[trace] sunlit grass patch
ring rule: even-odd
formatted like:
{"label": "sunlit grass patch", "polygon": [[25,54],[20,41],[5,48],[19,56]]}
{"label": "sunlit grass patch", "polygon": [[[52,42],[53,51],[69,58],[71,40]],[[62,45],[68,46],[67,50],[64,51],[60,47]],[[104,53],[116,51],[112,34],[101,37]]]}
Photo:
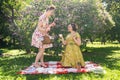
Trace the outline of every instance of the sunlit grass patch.
{"label": "sunlit grass patch", "polygon": [[25,53],[25,51],[21,50],[22,51],[18,50],[9,50],[11,51],[7,51],[7,52],[3,54],[14,55],[26,54]]}
{"label": "sunlit grass patch", "polygon": [[17,49],[0,49],[1,52],[3,56],[6,55],[4,56],[9,55],[9,56],[12,55],[18,55],[25,54],[25,51]]}

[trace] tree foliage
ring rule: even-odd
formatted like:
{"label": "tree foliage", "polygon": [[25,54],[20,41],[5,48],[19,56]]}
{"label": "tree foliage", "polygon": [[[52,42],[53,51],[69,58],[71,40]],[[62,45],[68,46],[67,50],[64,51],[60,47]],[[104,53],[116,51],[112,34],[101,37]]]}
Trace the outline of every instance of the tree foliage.
{"label": "tree foliage", "polygon": [[[0,37],[1,35],[0,39],[1,43],[5,41],[6,41],[8,42],[6,43],[11,43],[15,44],[15,38],[13,34],[14,34],[14,32],[18,31],[18,27],[19,28],[17,24],[15,22],[18,16],[19,16],[19,12],[21,4],[20,0],[0,0],[0,26],[1,24],[0,29]],[[6,39],[7,37],[7,40]]]}
{"label": "tree foliage", "polygon": [[[32,34],[37,25],[39,16],[42,14],[49,5],[54,4],[56,7],[55,15],[50,19],[50,22],[52,22],[54,18],[58,18],[58,23],[57,21],[56,27],[51,30],[50,34],[55,36],[55,40],[54,42],[55,44],[53,49],[55,49],[59,50],[58,53],[61,50],[60,45],[60,41],[57,35],[61,33],[65,36],[66,36],[67,31],[67,27],[69,23],[76,23],[78,26],[78,32],[81,34],[82,38],[82,39],[91,38],[95,38],[102,35],[106,30],[111,29],[114,25],[114,20],[113,22],[112,17],[106,10],[106,9],[103,4],[100,0],[39,0],[33,0],[35,1],[31,1],[29,5],[24,6],[24,9],[22,5],[21,5],[22,7],[23,8],[19,7],[18,11],[16,8],[18,7],[18,2],[16,6],[16,7],[13,8],[14,12],[14,14],[16,17],[14,16],[13,19],[12,24],[8,26],[12,32],[12,33],[20,47],[20,48],[24,49],[29,52],[30,51],[32,50],[31,45],[30,47]],[[22,0],[19,4],[21,4],[22,1],[22,3],[23,5],[23,1]],[[26,4],[25,1],[24,4]],[[10,15],[10,14],[11,13],[7,14]]]}
{"label": "tree foliage", "polygon": [[106,31],[106,35],[108,36],[108,39],[113,40],[111,41],[118,40],[120,43],[120,0],[104,0],[102,1],[106,4],[106,8],[109,13],[113,16],[113,20],[115,21],[115,27],[114,27],[111,29]]}

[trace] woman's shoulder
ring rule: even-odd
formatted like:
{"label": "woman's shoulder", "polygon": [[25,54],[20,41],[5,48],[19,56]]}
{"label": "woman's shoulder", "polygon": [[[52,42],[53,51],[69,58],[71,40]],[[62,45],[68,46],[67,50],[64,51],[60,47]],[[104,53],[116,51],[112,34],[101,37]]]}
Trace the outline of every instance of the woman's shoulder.
{"label": "woman's shoulder", "polygon": [[45,19],[45,15],[43,14],[39,17],[39,21],[40,21]]}
{"label": "woman's shoulder", "polygon": [[80,35],[77,31],[76,34],[76,35]]}
{"label": "woman's shoulder", "polygon": [[76,32],[76,36],[79,37],[80,37],[80,33]]}

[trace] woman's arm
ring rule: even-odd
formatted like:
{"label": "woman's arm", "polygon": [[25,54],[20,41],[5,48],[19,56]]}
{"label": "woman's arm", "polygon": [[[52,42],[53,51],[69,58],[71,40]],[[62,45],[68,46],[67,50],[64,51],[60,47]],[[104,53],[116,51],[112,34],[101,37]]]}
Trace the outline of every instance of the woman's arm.
{"label": "woman's arm", "polygon": [[73,37],[74,40],[77,45],[80,46],[81,45],[81,41],[80,37]]}
{"label": "woman's arm", "polygon": [[40,32],[45,33],[46,33],[46,30],[41,27],[43,27],[43,23],[44,22],[40,21],[38,23],[38,28]]}
{"label": "woman's arm", "polygon": [[64,39],[62,34],[59,34],[59,38],[60,37],[63,44],[66,45],[67,43]]}
{"label": "woman's arm", "polygon": [[55,18],[53,22],[50,24],[49,24],[47,29],[46,30],[47,32],[50,31],[51,27],[54,27],[56,24],[56,20],[57,22],[58,18]]}
{"label": "woman's arm", "polygon": [[62,42],[65,46],[67,44],[66,39],[65,41],[63,37],[61,38],[62,40]]}
{"label": "woman's arm", "polygon": [[49,24],[46,30],[47,32],[50,31],[51,27],[55,26],[55,25],[54,21],[53,23]]}

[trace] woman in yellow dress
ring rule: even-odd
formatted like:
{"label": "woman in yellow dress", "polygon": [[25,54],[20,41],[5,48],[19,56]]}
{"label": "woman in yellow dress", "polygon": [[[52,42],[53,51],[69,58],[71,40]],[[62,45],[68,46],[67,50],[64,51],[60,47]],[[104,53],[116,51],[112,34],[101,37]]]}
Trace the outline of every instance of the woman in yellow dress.
{"label": "woman in yellow dress", "polygon": [[63,53],[61,62],[63,66],[68,67],[78,68],[79,67],[84,67],[85,65],[84,58],[83,60],[83,55],[82,54],[79,46],[81,45],[81,40],[80,36],[78,32],[76,32],[77,29],[75,24],[73,23],[68,25],[68,31],[70,32],[67,36],[65,41],[62,35],[60,35],[60,36],[62,40],[62,42],[65,46],[66,45],[64,53]]}

